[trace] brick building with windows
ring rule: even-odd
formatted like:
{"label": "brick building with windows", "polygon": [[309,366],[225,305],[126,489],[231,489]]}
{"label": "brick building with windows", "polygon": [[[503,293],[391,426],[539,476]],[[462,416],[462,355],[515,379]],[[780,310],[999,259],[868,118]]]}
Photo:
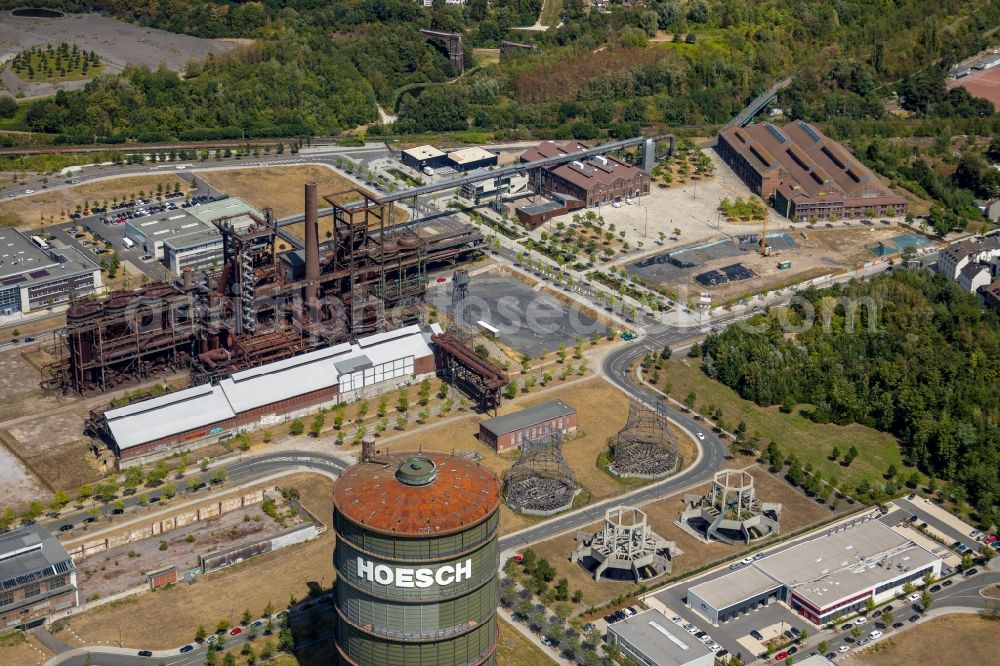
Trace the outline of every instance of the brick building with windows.
{"label": "brick building with windows", "polygon": [[50,613],[79,605],[75,565],[65,548],[48,530],[39,525],[32,525],[0,535],[0,626],[3,630],[24,629],[41,624]]}
{"label": "brick building with windows", "polygon": [[[650,190],[650,175],[638,167],[632,166],[614,157],[600,155],[538,170],[530,177],[537,193],[547,196],[555,194],[567,196],[585,203],[587,207],[607,205],[648,194]],[[520,161],[524,163],[549,157],[569,154],[589,149],[585,144],[574,141],[559,145],[551,141],[546,141],[520,155]]]}
{"label": "brick building with windows", "polygon": [[576,410],[561,400],[552,400],[542,404],[481,422],[479,436],[480,441],[500,452],[510,448],[519,447],[525,440],[542,438],[558,433],[566,435],[576,431]]}
{"label": "brick building with windows", "polygon": [[769,122],[747,127],[727,127],[719,133],[716,151],[754,193],[770,203],[781,215],[800,221],[871,217],[902,216],[906,211],[906,201],[883,185],[874,174],[841,146],[800,119],[781,128]]}

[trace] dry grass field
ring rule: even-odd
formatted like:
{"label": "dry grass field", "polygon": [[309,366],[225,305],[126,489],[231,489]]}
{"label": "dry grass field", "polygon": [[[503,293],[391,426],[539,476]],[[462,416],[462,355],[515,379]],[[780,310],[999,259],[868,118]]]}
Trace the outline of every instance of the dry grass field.
{"label": "dry grass field", "polygon": [[[174,588],[145,594],[117,603],[112,603],[72,618],[67,624],[86,643],[119,641],[119,628],[125,645],[141,645],[150,649],[164,649],[191,641],[199,624],[213,626],[221,619],[237,620],[245,607],[257,615],[271,601],[277,609],[283,607],[293,594],[297,599],[304,599],[313,588],[329,589],[334,577],[331,554],[335,537],[331,529],[316,540],[263,556],[198,578],[194,585],[181,584]],[[332,513],[332,480],[317,475],[301,474],[283,478],[279,485],[299,488],[302,504],[322,520],[328,521]],[[151,626],[158,627],[155,632],[148,631]]]}
{"label": "dry grass field", "polygon": [[853,654],[839,662],[845,666],[904,666],[950,664],[998,664],[997,647],[1000,640],[1000,622],[971,615],[954,615],[940,618],[900,632],[859,654]]}
{"label": "dry grass field", "polygon": [[[303,187],[306,182],[317,181],[320,209],[329,205],[322,197],[358,188],[355,183],[329,168],[315,165],[298,165],[298,166],[233,169],[205,172],[199,175],[205,182],[231,196],[240,197],[259,209],[271,207],[275,216],[282,217],[304,213],[304,196]],[[332,217],[320,217],[319,232],[321,242],[332,236]],[[289,233],[304,240],[304,224],[295,224],[288,227]],[[358,195],[348,194],[335,199],[340,203],[358,200]],[[394,215],[395,220],[400,223],[407,219],[406,212],[396,209]],[[288,249],[279,245],[279,249]]]}
{"label": "dry grass field", "polygon": [[0,226],[11,226],[35,228],[51,223],[50,219],[56,221],[69,219],[61,217],[62,212],[68,215],[76,210],[76,206],[89,201],[91,205],[105,201],[112,202],[115,196],[120,200],[135,195],[142,191],[147,195],[156,192],[157,185],[161,185],[167,190],[172,191],[177,183],[181,183],[181,191],[187,191],[189,185],[172,173],[146,176],[133,176],[97,181],[72,187],[46,191],[26,197],[3,201],[0,205]]}
{"label": "dry grass field", "polygon": [[[718,560],[735,557],[746,548],[714,542],[706,544],[693,537],[674,523],[682,507],[683,492],[641,507],[647,514],[650,526],[661,536],[676,543],[682,552],[673,562],[671,576],[676,576]],[[557,578],[567,577],[570,590],[580,589],[583,593],[583,600],[574,606],[574,611],[579,612],[591,606],[598,606],[633,588],[630,584],[607,581],[596,581],[579,565],[570,562],[570,555],[576,544],[574,532],[531,546],[538,555],[547,559],[557,569]],[[755,465],[747,469],[754,477],[758,495],[763,501],[775,501],[783,504],[781,527],[784,534],[833,516],[829,510],[810,500],[781,480]],[[710,484],[704,484],[686,492],[701,495],[709,489]],[[581,530],[594,531],[600,526],[597,522]]]}
{"label": "dry grass field", "polygon": [[0,663],[21,666],[41,664],[53,655],[33,636],[26,636],[21,633],[12,633],[0,638]]}
{"label": "dry grass field", "polygon": [[551,659],[534,644],[527,639],[523,634],[506,621],[499,619],[500,633],[497,651],[497,660],[498,666],[545,666],[553,663]]}
{"label": "dry grass field", "polygon": [[[596,467],[597,459],[607,446],[607,440],[624,425],[628,402],[623,394],[601,378],[595,377],[563,387],[525,396],[512,402],[505,402],[498,412],[504,414],[530,407],[549,400],[560,399],[578,410],[578,429],[576,435],[564,443],[564,455],[568,464],[574,470],[578,482],[590,495],[592,501],[613,496],[642,483],[618,481]],[[401,451],[423,449],[442,451],[474,451],[480,455],[483,463],[500,476],[517,460],[517,452],[510,451],[499,454],[477,440],[479,422],[488,418],[483,415],[471,414],[465,418],[451,420],[439,426],[392,440],[385,445],[388,451]],[[503,505],[501,511],[501,531],[506,534],[534,524],[540,519],[517,514]],[[695,453],[693,442],[679,431],[674,431],[682,445],[682,454],[686,463],[693,460]]]}

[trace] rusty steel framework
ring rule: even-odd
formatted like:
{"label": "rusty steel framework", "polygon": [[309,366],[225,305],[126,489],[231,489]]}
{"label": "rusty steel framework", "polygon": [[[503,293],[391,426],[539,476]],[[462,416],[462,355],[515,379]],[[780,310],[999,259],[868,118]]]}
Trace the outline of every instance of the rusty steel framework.
{"label": "rusty steel framework", "polygon": [[78,392],[109,390],[119,385],[154,378],[157,374],[190,369],[192,383],[204,383],[227,374],[416,321],[425,291],[427,269],[449,266],[472,256],[483,242],[482,235],[471,225],[457,225],[419,235],[393,219],[393,206],[357,189],[324,197],[331,205],[332,233],[320,244],[316,184],[305,184],[305,237],[304,262],[297,262],[298,252],[279,253],[276,246],[282,230],[268,208],[263,219],[253,215],[214,220],[223,238],[222,269],[195,280],[188,270],[176,283],[154,283],[136,291],[115,292],[105,299],[76,299],[67,310],[67,326],[61,358],[49,366],[42,387]]}
{"label": "rusty steel framework", "polygon": [[496,410],[501,401],[502,393],[509,380],[508,376],[490,361],[477,354],[466,341],[462,339],[456,331],[450,330],[444,333],[432,335],[432,341],[435,345],[436,365],[439,370],[449,382],[461,389],[477,401],[484,411]]}
{"label": "rusty steel framework", "polygon": [[571,508],[576,491],[575,474],[565,461],[562,452],[562,433],[555,433],[544,438],[528,439],[521,444],[519,460],[504,474],[504,499],[511,508],[520,512],[534,514],[550,514]]}
{"label": "rusty steel framework", "polygon": [[676,469],[678,461],[678,443],[670,429],[665,414],[665,400],[659,397],[655,409],[651,409],[637,399],[630,399],[628,418],[625,425],[609,442],[612,455],[612,471],[619,476],[634,476],[646,478],[659,478],[671,473]]}

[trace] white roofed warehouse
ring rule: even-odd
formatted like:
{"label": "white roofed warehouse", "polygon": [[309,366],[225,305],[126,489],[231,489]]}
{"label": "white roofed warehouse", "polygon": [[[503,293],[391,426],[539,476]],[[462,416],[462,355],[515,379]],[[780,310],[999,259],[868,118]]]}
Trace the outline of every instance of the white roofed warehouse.
{"label": "white roofed warehouse", "polygon": [[816,624],[827,624],[836,615],[846,616],[863,609],[868,598],[878,603],[895,597],[907,582],[917,581],[929,572],[940,576],[942,562],[940,558],[877,520],[864,518],[860,522],[835,527],[823,534],[758,560],[734,572],[692,587],[688,591],[688,605],[715,624],[730,619],[773,601],[782,601],[801,616]]}
{"label": "white roofed warehouse", "polygon": [[256,429],[304,415],[339,402],[382,393],[435,374],[434,356],[423,331],[416,324],[396,330],[360,338],[356,344],[343,343],[232,374],[216,383],[192,387],[109,411],[94,419],[94,428],[105,439],[125,466],[142,462],[188,444]]}

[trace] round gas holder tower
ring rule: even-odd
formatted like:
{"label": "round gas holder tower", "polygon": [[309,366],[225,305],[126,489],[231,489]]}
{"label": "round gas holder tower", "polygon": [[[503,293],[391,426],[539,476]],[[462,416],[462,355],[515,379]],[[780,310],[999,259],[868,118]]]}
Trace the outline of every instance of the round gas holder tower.
{"label": "round gas holder tower", "polygon": [[441,453],[412,453],[370,457],[344,471],[335,485],[333,521],[337,536],[333,560],[337,571],[336,608],[338,615],[336,642],[341,663],[354,666],[467,665],[494,665],[496,661],[499,548],[498,543],[500,484],[491,470],[469,459]]}

